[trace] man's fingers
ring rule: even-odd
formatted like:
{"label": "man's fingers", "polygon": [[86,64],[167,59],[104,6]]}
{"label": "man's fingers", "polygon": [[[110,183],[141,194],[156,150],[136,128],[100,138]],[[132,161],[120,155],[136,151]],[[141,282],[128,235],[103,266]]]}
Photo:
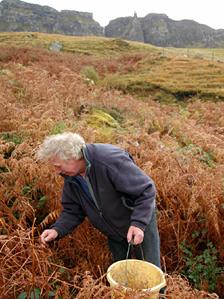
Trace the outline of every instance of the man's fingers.
{"label": "man's fingers", "polygon": [[133,238],[133,230],[132,232],[131,228],[129,228],[127,236],[127,240],[129,244],[132,240]]}
{"label": "man's fingers", "polygon": [[41,243],[45,245],[49,242],[52,241],[57,238],[58,234],[56,230],[52,229],[48,229],[50,230],[45,230],[41,235],[40,237]]}
{"label": "man's fingers", "polygon": [[132,242],[136,245],[142,243],[142,242],[144,238],[144,234],[143,230],[142,230],[139,228],[134,226],[130,226],[129,231],[128,229],[127,240],[129,242],[134,241]]}
{"label": "man's fingers", "polygon": [[40,240],[43,245],[47,245],[46,240],[46,232],[44,235],[44,233],[40,236]]}
{"label": "man's fingers", "polygon": [[136,234],[134,237],[134,244],[136,245],[142,243],[143,239],[143,235],[141,234]]}

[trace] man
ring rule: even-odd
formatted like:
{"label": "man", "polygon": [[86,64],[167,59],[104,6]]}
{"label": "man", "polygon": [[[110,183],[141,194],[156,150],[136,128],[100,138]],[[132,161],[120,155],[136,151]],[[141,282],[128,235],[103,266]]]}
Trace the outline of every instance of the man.
{"label": "man", "polygon": [[46,229],[41,236],[41,242],[46,245],[49,242],[57,238],[61,238],[67,234],[72,232],[84,219],[87,216],[91,223],[104,234],[108,237],[108,244],[114,261],[126,259],[129,243],[134,244],[135,254],[137,258],[146,260],[160,267],[160,253],[159,236],[156,221],[155,199],[156,195],[155,187],[153,182],[134,162],[131,156],[125,151],[115,146],[108,144],[85,144],[84,139],[80,135],[73,133],[62,133],[64,134],[53,135],[46,138],[37,153],[37,157],[41,160],[46,161],[55,168],[56,172],[64,177],[64,184],[62,196],[63,211],[57,221],[52,225],[50,229]]}

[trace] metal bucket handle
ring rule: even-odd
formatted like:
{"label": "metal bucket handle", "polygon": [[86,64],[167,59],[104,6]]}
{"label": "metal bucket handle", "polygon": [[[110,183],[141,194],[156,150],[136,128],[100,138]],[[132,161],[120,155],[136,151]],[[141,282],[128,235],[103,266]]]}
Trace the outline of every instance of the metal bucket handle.
{"label": "metal bucket handle", "polygon": [[[128,243],[128,247],[126,256],[126,260],[127,260],[129,255],[131,246],[136,246],[133,241],[133,240],[129,242]],[[143,262],[145,259],[144,258],[143,247],[142,249],[142,244],[138,244],[140,245],[136,245],[140,247],[141,255]]]}

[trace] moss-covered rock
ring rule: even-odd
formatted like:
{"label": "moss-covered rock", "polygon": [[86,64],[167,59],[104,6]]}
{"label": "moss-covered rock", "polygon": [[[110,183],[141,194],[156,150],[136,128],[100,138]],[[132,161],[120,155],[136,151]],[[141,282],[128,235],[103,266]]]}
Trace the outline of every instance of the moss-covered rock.
{"label": "moss-covered rock", "polygon": [[97,133],[96,134],[96,142],[111,142],[114,138],[115,134],[120,127],[118,121],[113,118],[110,114],[100,109],[93,109],[89,115],[87,115],[87,119],[86,119],[88,126],[90,126],[95,129],[96,129]]}
{"label": "moss-covered rock", "polygon": [[94,127],[99,128],[105,127],[110,128],[117,128],[119,127],[119,123],[109,114],[99,109],[93,109],[91,114],[89,115],[87,120],[88,124],[89,124]]}

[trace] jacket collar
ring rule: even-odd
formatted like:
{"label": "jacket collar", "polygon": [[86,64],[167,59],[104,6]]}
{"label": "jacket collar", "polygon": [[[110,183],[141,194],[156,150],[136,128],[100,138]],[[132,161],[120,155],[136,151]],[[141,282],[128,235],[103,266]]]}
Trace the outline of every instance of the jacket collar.
{"label": "jacket collar", "polygon": [[87,145],[86,147],[82,149],[82,153],[85,161],[86,163],[86,175],[88,175],[90,171],[91,165],[91,163],[87,157]]}

